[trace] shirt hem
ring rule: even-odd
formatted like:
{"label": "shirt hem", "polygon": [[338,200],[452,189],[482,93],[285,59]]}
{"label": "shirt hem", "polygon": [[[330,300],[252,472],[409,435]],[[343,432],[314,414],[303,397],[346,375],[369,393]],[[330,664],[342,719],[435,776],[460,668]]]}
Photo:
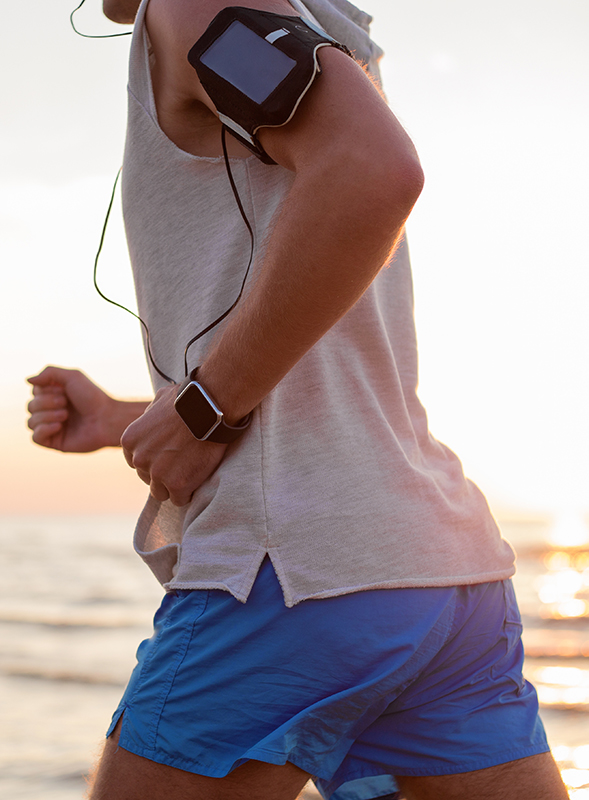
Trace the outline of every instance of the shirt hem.
{"label": "shirt hem", "polygon": [[[515,567],[507,569],[472,575],[466,575],[425,578],[421,577],[396,579],[367,584],[342,586],[308,593],[300,594],[293,593],[292,586],[285,582],[286,576],[277,574],[282,589],[285,606],[289,608],[307,600],[320,600],[365,591],[388,589],[423,588],[440,588],[491,583],[511,578],[515,572]],[[205,590],[218,589],[226,591],[241,603],[246,603],[252,586],[245,592],[238,591],[221,581],[202,580],[180,581],[173,580],[163,585],[166,591],[181,590]],[[272,558],[273,566],[276,573],[276,566]]]}

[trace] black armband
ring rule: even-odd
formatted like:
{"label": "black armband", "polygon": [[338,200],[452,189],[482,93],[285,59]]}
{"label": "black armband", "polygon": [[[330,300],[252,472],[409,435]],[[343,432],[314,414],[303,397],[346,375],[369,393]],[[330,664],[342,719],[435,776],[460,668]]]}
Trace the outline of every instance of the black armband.
{"label": "black armband", "polygon": [[350,51],[308,20],[295,16],[286,16],[264,11],[240,7],[227,7],[218,14],[189,52],[188,59],[196,71],[203,87],[214,104],[221,121],[238,140],[252,151],[265,163],[276,164],[263,149],[256,135],[261,127],[279,127],[286,124],[293,116],[302,99],[321,70],[316,53],[323,46],[336,47],[351,56]]}

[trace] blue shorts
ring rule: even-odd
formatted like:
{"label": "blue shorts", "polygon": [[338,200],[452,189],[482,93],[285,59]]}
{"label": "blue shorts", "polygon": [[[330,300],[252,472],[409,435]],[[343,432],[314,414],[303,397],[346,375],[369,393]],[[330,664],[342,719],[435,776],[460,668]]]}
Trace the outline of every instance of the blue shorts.
{"label": "blue shorts", "polygon": [[394,775],[442,775],[472,771],[548,751],[534,688],[522,678],[521,624],[511,581],[454,587],[372,590],[301,603],[288,609],[270,561],[265,559],[246,605],[221,590],[176,591],[166,595],[156,615],[154,635],[139,646],[138,662],[107,735],[111,733],[122,714],[119,746],[137,755],[190,772],[220,778],[249,759],[278,764],[289,761],[311,774],[322,796],[334,800],[366,800],[397,792]]}

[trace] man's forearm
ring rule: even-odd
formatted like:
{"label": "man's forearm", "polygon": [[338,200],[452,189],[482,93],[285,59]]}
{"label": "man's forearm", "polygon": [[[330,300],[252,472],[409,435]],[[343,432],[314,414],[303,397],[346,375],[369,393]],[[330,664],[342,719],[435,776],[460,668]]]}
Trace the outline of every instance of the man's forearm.
{"label": "man's forearm", "polygon": [[108,443],[104,446],[120,446],[120,439],[125,429],[142,415],[150,404],[151,401],[126,401],[113,399],[113,404],[111,413],[106,424],[108,431],[107,435]]}
{"label": "man's forearm", "polygon": [[351,165],[349,161],[326,166],[325,173],[297,176],[269,243],[261,273],[249,294],[237,310],[201,367],[200,379],[220,405],[230,423],[238,420],[259,403],[296,363],[358,300],[378,273],[395,245],[421,186],[420,174],[400,176],[395,185],[365,171],[360,161]]}

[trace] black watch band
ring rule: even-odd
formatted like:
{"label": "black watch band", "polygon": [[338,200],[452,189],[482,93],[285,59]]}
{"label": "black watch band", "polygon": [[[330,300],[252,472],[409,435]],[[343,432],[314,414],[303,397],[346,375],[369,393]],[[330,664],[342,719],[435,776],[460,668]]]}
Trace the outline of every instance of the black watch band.
{"label": "black watch band", "polygon": [[175,402],[175,409],[196,440],[227,444],[237,439],[249,427],[251,420],[251,412],[234,426],[228,425],[224,420],[223,413],[208,392],[197,380],[197,366],[180,386]]}

